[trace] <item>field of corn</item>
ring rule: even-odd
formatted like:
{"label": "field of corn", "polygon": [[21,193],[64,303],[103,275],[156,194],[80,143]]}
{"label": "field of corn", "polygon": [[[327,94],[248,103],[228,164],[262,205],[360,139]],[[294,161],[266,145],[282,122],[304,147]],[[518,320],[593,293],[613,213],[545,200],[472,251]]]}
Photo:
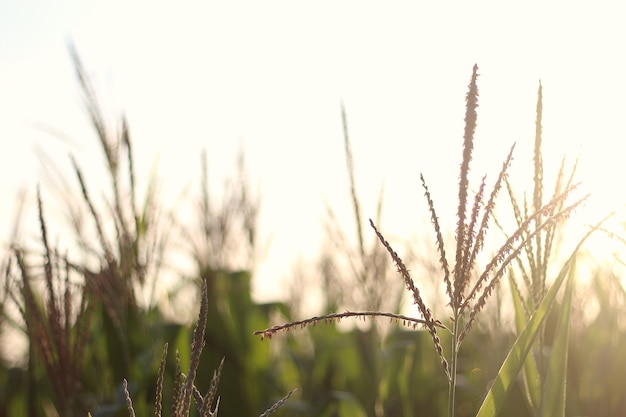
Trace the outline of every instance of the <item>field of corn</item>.
{"label": "field of corn", "polygon": [[[350,142],[347,112],[342,108],[346,165],[351,187],[345,194],[353,209],[354,225],[338,224],[329,208],[327,234],[333,245],[317,262],[323,281],[314,283],[325,295],[320,312],[312,318],[301,311],[307,280],[295,284],[288,302],[258,303],[251,298],[251,271],[234,268],[232,258],[254,252],[258,204],[242,174],[221,202],[210,200],[206,163],[201,166],[202,189],[195,220],[191,227],[161,206],[157,186],[135,189],[134,149],[126,116],[104,114],[77,52],[71,52],[85,105],[106,163],[110,190],[94,189],[84,172],[79,155],[71,158],[75,175],[57,190],[37,190],[38,236],[36,245],[16,234],[1,257],[3,286],[0,291],[0,330],[3,344],[12,344],[7,331],[23,332],[29,341],[24,365],[0,357],[0,416],[267,416],[375,417],[444,416],[626,416],[623,375],[626,364],[626,293],[622,284],[623,263],[619,258],[584,269],[578,266],[590,259],[585,245],[593,235],[602,235],[624,245],[619,211],[598,219],[564,252],[560,242],[571,241],[566,224],[576,221],[576,212],[590,197],[579,194],[576,161],[544,161],[542,154],[542,86],[538,88],[535,138],[511,147],[509,155],[502,155],[501,170],[471,184],[469,171],[482,173],[481,167],[472,166],[479,90],[478,66],[474,66],[465,96],[465,128],[458,149],[459,168],[455,224],[441,224],[427,181],[437,172],[424,172],[419,178],[433,228],[421,232],[432,249],[427,254],[411,251],[385,234],[378,218],[367,219],[360,206]],[[193,262],[193,275],[179,273],[178,286],[167,295],[174,307],[184,296],[197,319],[183,324],[152,295],[160,276],[178,272],[168,259],[173,251]],[[507,175],[516,147],[533,147],[532,190],[514,189]],[[544,164],[561,165],[555,184],[544,181]],[[66,241],[51,233],[61,221],[73,232]],[[433,281],[443,297],[433,305],[427,304]],[[51,215],[46,195],[64,209],[63,216]],[[585,291],[576,287],[585,273]],[[511,228],[499,219],[511,216]],[[494,249],[485,242],[499,241]]]}

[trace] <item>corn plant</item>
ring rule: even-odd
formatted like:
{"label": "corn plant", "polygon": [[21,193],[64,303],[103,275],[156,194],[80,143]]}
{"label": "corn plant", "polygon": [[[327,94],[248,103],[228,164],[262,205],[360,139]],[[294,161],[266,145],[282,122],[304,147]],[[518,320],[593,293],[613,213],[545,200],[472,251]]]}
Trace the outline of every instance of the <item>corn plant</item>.
{"label": "corn plant", "polygon": [[[566,400],[565,382],[567,378],[568,348],[570,329],[569,325],[572,302],[574,279],[569,277],[562,302],[553,312],[556,322],[553,334],[548,335],[544,324],[539,329],[536,341],[532,348],[533,354],[527,355],[522,370],[524,391],[527,404],[535,416],[564,416]],[[563,223],[551,223],[541,232],[530,239],[527,231],[522,254],[516,261],[518,268],[509,275],[509,280],[513,303],[517,331],[520,335],[527,326],[533,312],[539,309],[549,290],[549,267],[553,266],[559,230]],[[533,162],[533,184],[532,199],[529,204],[526,197],[521,203],[515,195],[509,180],[506,183],[516,223],[520,227],[526,214],[543,206],[545,181],[542,150],[543,87],[539,84],[537,97]],[[553,197],[572,187],[578,161],[577,159],[568,174],[565,168],[565,157],[563,157],[554,186]],[[566,275],[574,275],[574,256],[578,248],[587,237],[583,238],[568,261],[563,264],[557,280]],[[604,221],[614,214],[610,212],[607,217],[591,228],[590,232],[598,229]],[[534,223],[538,224],[543,220],[539,216]],[[521,282],[515,279],[516,274],[521,276]],[[563,209],[562,201],[557,209]],[[549,335],[552,343],[547,341]]]}
{"label": "corn plant", "polygon": [[[341,110],[345,159],[349,183],[349,193],[354,222],[354,235],[356,235],[356,245],[351,245],[349,237],[344,231],[331,206],[327,204],[326,234],[330,245],[324,245],[322,258],[320,263],[323,280],[323,288],[328,302],[327,309],[348,308],[358,305],[370,311],[379,311],[383,309],[395,311],[400,308],[402,292],[396,288],[384,293],[379,289],[394,281],[394,277],[388,271],[389,261],[383,248],[379,245],[375,236],[369,243],[367,239],[361,204],[357,191],[355,176],[355,167],[345,108],[342,103]],[[379,223],[382,216],[383,190],[381,186],[376,209],[376,218]]]}
{"label": "corn plant", "polygon": [[[417,319],[392,313],[376,312],[353,312],[337,313],[272,327],[255,333],[263,338],[271,338],[275,333],[320,322],[350,317],[381,316],[412,326],[421,326],[428,331],[448,382],[448,416],[454,416],[457,381],[458,355],[462,343],[509,266],[515,261],[528,242],[550,226],[567,218],[586,197],[567,204],[568,198],[576,186],[570,186],[528,215],[510,235],[483,268],[478,266],[477,257],[483,250],[488,228],[493,218],[496,198],[504,183],[512,157],[513,146],[505,159],[491,191],[488,195],[485,175],[471,200],[469,193],[469,176],[474,144],[474,135],[477,121],[478,91],[477,83],[478,67],[474,66],[466,98],[465,127],[464,131],[458,193],[458,208],[456,217],[456,249],[453,263],[448,260],[440,222],[424,177],[420,176],[435,232],[436,246],[439,253],[441,280],[449,300],[451,315],[448,323],[436,318],[425,303],[404,262],[370,219],[370,224],[379,240],[391,256],[420,315]],[[499,374],[504,382],[498,380],[486,398],[480,415],[496,415],[511,384],[515,367],[506,361],[507,368]],[[529,343],[534,339],[536,322],[542,322],[559,286],[555,286],[540,306],[534,322],[529,323],[529,329],[523,341]],[[447,350],[442,346],[440,331],[449,331],[451,343]],[[517,343],[513,349],[520,349]],[[523,350],[524,357],[529,350]]]}
{"label": "corn plant", "polygon": [[[41,196],[38,189],[37,198],[43,252],[40,263],[33,260],[39,258],[36,253],[27,251],[15,245],[13,251],[17,272],[13,273],[10,263],[7,273],[7,292],[17,308],[25,325],[26,331],[29,336],[29,365],[30,373],[28,411],[30,415],[37,415],[40,399],[37,394],[37,388],[41,386],[35,373],[38,361],[43,366],[45,374],[55,383],[51,384],[53,401],[57,410],[61,415],[72,416],[84,415],[91,405],[86,399],[82,370],[85,366],[86,349],[94,310],[94,300],[95,289],[82,271],[75,269],[67,257],[50,247]],[[41,300],[38,289],[43,281],[45,300]]]}
{"label": "corn plant", "polygon": [[177,228],[180,232],[182,244],[185,246],[201,276],[216,270],[250,270],[254,268],[255,252],[258,244],[256,235],[258,214],[259,200],[250,189],[246,176],[245,158],[243,153],[238,154],[236,178],[225,185],[225,194],[220,204],[216,205],[209,187],[208,160],[207,153],[203,150],[201,160],[201,179],[200,196],[194,201],[196,210],[195,223],[190,225],[179,224]]}
{"label": "corn plant", "polygon": [[[192,401],[200,417],[217,417],[220,400],[217,392],[224,361],[223,359],[213,375],[208,391],[203,395],[195,385],[196,377],[199,371],[200,358],[205,345],[205,331],[209,315],[209,300],[206,281],[202,287],[202,293],[200,310],[197,322],[193,334],[188,374],[182,373],[178,351],[176,357],[176,368],[173,385],[171,417],[189,417]],[[165,371],[168,346],[167,342],[164,347],[158,373],[155,403],[155,417],[163,416],[162,404],[164,388]],[[261,414],[260,417],[267,417],[283,405],[295,390],[291,390],[287,395],[276,402]],[[128,382],[124,379],[123,384],[126,402],[130,417],[136,416],[128,386]]]}
{"label": "corn plant", "polygon": [[[145,400],[158,380],[159,351],[165,341],[180,353],[183,362],[198,358],[197,343],[190,349],[191,330],[187,324],[171,323],[155,304],[154,287],[166,261],[166,250],[176,219],[158,202],[157,181],[153,173],[143,200],[138,195],[134,169],[134,149],[126,117],[107,117],[100,104],[96,90],[76,51],[69,48],[89,119],[104,158],[108,191],[101,200],[82,169],[80,158],[71,157],[75,183],[67,180],[50,160],[44,160],[48,175],[46,183],[62,203],[70,226],[68,236],[74,239],[73,251],[79,254],[70,256],[52,246],[44,214],[42,197],[38,194],[41,251],[15,243],[2,265],[4,284],[0,298],[0,324],[7,323],[24,332],[29,342],[28,367],[23,371],[15,369],[11,377],[18,380],[13,389],[0,392],[0,413],[43,415],[45,407],[65,416],[84,415],[88,411],[96,417],[118,416],[127,411],[121,393],[124,389],[134,393],[133,412],[144,416],[153,405]],[[204,358],[207,363],[225,356],[227,365],[221,375],[221,385],[227,389],[221,403],[232,413],[266,408],[276,393],[285,391],[282,387],[252,382],[270,366],[263,349],[251,350],[252,340],[245,336],[255,328],[267,326],[274,309],[287,310],[279,303],[255,304],[250,295],[250,271],[231,271],[241,242],[248,242],[245,268],[252,267],[258,201],[252,201],[245,185],[243,158],[239,158],[239,176],[231,183],[231,191],[222,207],[216,207],[208,198],[206,163],[202,173],[203,196],[199,206],[198,228],[183,231],[188,252],[197,262],[197,282],[200,296],[208,290],[210,302],[202,333],[207,341]],[[195,380],[199,386],[209,386],[212,378],[201,373]],[[180,415],[187,406],[168,396],[162,403],[176,403]],[[14,306],[21,315],[21,323],[6,312]],[[3,372],[0,377],[3,386],[6,380]],[[181,285],[189,284],[180,276]],[[212,413],[214,408],[202,407]]]}

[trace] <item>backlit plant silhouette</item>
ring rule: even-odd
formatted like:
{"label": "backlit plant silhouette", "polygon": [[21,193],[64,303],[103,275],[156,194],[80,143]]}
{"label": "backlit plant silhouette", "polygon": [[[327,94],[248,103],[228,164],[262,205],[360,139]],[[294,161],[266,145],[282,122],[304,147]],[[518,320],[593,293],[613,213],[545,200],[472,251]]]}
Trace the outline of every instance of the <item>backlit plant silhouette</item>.
{"label": "backlit plant silhouette", "polygon": [[[421,325],[429,332],[448,381],[448,415],[453,416],[455,412],[455,391],[457,384],[458,353],[463,341],[509,266],[514,262],[528,243],[546,229],[568,217],[587,197],[568,203],[568,198],[576,186],[570,186],[522,220],[483,268],[478,265],[478,255],[483,252],[485,240],[493,216],[497,196],[505,182],[507,171],[512,159],[513,146],[505,159],[490,193],[487,192],[486,175],[481,181],[475,194],[470,196],[469,176],[474,144],[474,135],[477,121],[478,91],[477,84],[478,68],[475,64],[466,99],[465,124],[459,180],[455,235],[456,247],[453,263],[448,260],[440,222],[429,190],[423,175],[420,176],[434,228],[439,259],[441,277],[448,298],[451,311],[449,323],[437,319],[425,303],[408,270],[403,261],[370,219],[370,224],[380,241],[391,256],[420,314],[421,318],[411,318],[393,313],[377,312],[356,312],[348,311],[297,321],[255,332],[263,338],[271,338],[275,333],[320,322],[326,322],[348,317],[382,316],[413,327]],[[438,333],[444,330],[451,334],[451,346],[445,350]],[[531,342],[535,333],[524,342]]]}

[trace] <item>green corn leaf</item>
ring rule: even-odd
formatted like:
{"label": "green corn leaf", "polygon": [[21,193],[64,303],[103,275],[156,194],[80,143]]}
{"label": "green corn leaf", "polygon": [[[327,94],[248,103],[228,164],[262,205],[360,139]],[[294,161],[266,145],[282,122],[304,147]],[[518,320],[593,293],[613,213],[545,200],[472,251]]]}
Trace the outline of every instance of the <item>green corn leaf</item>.
{"label": "green corn leaf", "polygon": [[566,277],[570,266],[576,254],[575,250],[573,254],[566,263],[539,306],[524,329],[519,335],[498,373],[489,391],[478,412],[477,417],[495,417],[501,409],[508,393],[521,369],[524,364],[528,354],[544,320],[547,316],[555,300],[557,293]]}
{"label": "green corn leaf", "polygon": [[[527,400],[532,410],[538,410],[541,403],[541,378],[538,371],[538,367],[534,356],[531,354],[526,357],[523,368],[524,384],[524,389]],[[515,315],[515,321],[518,335],[520,334],[526,326],[528,322],[527,312],[523,304],[523,300],[518,288],[515,284],[513,276],[509,274],[510,285],[512,296]]]}
{"label": "green corn leaf", "polygon": [[551,417],[565,417],[566,388],[568,348],[570,324],[570,316],[575,278],[574,280],[575,260],[570,267],[565,291],[557,322],[556,330],[550,357],[549,370],[544,387],[544,394],[542,399],[540,416]]}

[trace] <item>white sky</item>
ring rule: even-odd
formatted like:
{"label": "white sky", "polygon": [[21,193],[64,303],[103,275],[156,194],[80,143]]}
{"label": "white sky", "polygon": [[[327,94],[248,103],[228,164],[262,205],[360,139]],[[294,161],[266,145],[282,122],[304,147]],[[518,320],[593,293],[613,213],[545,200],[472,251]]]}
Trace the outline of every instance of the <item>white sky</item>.
{"label": "white sky", "polygon": [[522,2],[514,7],[498,2],[458,2],[281,1],[217,2],[28,1],[4,0],[0,3],[0,190],[5,199],[0,208],[0,230],[10,230],[13,197],[20,186],[27,186],[31,194],[43,177],[34,149],[43,148],[66,163],[67,145],[32,126],[39,124],[57,129],[76,141],[70,149],[92,171],[104,166],[85,115],[65,44],[72,39],[106,99],[127,113],[138,159],[137,172],[144,180],[158,155],[165,194],[173,198],[183,187],[199,179],[201,149],[208,151],[210,172],[216,185],[233,172],[237,150],[243,147],[253,186],[259,184],[262,202],[260,222],[261,242],[271,245],[259,264],[255,294],[261,298],[275,297],[297,258],[314,259],[321,243],[324,200],[329,201],[350,234],[353,228],[343,153],[340,101],[345,103],[355,160],[356,177],[365,218],[374,216],[378,191],[384,180],[386,188],[383,233],[400,237],[431,236],[431,230],[419,231],[425,206],[418,180],[420,172],[425,174],[443,221],[453,225],[466,89],[474,62],[480,66],[480,103],[474,172],[495,174],[513,141],[518,143],[513,175],[527,172],[533,137],[538,80],[544,85],[544,140],[546,168],[555,170],[563,153],[581,156],[580,178],[594,194],[587,212],[605,211],[626,201],[622,180],[626,132],[626,75],[624,10],[615,2],[559,2]]}

